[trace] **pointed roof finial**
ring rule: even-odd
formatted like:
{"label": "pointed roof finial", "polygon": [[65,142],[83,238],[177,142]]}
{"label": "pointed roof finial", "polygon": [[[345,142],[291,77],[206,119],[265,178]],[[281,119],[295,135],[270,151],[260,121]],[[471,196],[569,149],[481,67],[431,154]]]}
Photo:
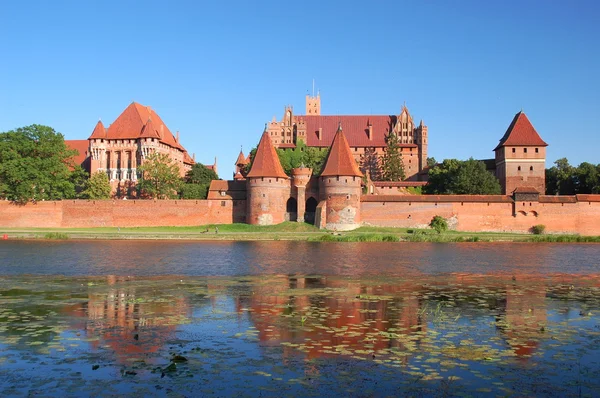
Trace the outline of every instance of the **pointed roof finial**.
{"label": "pointed roof finial", "polygon": [[342,124],[340,120],[339,122],[337,131],[342,131]]}
{"label": "pointed roof finial", "polygon": [[268,128],[268,126],[267,128],[268,124],[266,121],[265,124],[264,131],[262,132],[266,132]]}

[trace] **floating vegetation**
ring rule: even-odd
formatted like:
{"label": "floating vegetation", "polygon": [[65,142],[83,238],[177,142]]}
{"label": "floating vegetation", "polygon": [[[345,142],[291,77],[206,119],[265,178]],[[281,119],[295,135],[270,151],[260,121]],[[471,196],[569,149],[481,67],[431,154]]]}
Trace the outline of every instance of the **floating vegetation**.
{"label": "floating vegetation", "polygon": [[526,395],[593,396],[600,387],[600,275],[545,274],[481,274],[457,273],[444,275],[422,275],[418,278],[299,275],[272,275],[229,277],[167,277],[145,278],[126,277],[86,278],[20,276],[0,279],[0,395],[170,395],[243,395],[256,390],[265,395],[376,395],[392,396],[469,395]]}

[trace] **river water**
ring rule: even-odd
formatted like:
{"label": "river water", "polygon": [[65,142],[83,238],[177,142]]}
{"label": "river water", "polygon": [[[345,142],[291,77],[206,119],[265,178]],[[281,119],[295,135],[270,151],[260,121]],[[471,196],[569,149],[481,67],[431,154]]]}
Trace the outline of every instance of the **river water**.
{"label": "river water", "polygon": [[600,244],[469,243],[455,244],[401,243],[218,242],[144,241],[0,241],[0,396],[107,396],[124,394],[170,396],[230,395],[265,396],[364,396],[495,395],[596,396],[600,393]]}

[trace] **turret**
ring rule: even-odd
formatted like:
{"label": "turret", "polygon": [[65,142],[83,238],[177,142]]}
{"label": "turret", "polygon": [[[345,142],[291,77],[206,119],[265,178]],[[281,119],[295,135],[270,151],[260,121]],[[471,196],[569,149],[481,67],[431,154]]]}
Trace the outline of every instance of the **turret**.
{"label": "turret", "polygon": [[533,188],[542,194],[545,194],[545,156],[547,143],[543,141],[522,110],[516,114],[506,132],[495,149],[496,176],[499,180],[503,194],[511,195],[515,189],[520,187]]}
{"label": "turret", "polygon": [[286,205],[290,197],[290,180],[284,171],[281,165],[275,149],[267,131],[265,130],[258,145],[257,149],[250,172],[246,175],[247,183],[247,223],[254,225],[268,225],[277,224],[285,221]]}
{"label": "turret", "polygon": [[362,175],[354,159],[340,123],[332,144],[324,169],[319,178],[320,206],[325,205],[325,220],[319,220],[319,213],[317,213],[316,225],[324,226],[328,229],[341,231],[354,229],[360,227],[360,207],[361,181]]}
{"label": "turret", "polygon": [[305,214],[306,203],[306,199],[305,195],[306,187],[309,181],[312,174],[312,169],[302,166],[301,167],[292,169],[292,185],[296,188],[297,210],[297,222],[304,222]]}

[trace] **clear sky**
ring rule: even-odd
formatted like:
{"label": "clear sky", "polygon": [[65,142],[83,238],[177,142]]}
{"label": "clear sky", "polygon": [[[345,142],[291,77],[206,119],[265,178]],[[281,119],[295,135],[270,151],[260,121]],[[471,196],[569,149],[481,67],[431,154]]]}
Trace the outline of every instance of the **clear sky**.
{"label": "clear sky", "polygon": [[404,101],[416,121],[422,119],[429,127],[429,155],[439,160],[447,158],[492,158],[492,151],[517,112],[523,109],[543,139],[549,143],[547,168],[557,159],[566,156],[573,165],[585,161],[600,164],[600,1],[521,0],[517,1],[293,1],[107,1],[55,1],[0,0],[0,132],[35,123],[50,125],[69,139],[88,139],[99,117],[107,126],[133,101],[153,107],[173,132],[179,130],[182,144],[201,162],[210,164],[217,155],[220,178],[230,178],[241,145],[245,153],[257,144],[266,121],[282,117],[285,104],[293,105],[296,113],[304,113],[304,102],[314,80],[321,93],[322,114],[398,114]]}

